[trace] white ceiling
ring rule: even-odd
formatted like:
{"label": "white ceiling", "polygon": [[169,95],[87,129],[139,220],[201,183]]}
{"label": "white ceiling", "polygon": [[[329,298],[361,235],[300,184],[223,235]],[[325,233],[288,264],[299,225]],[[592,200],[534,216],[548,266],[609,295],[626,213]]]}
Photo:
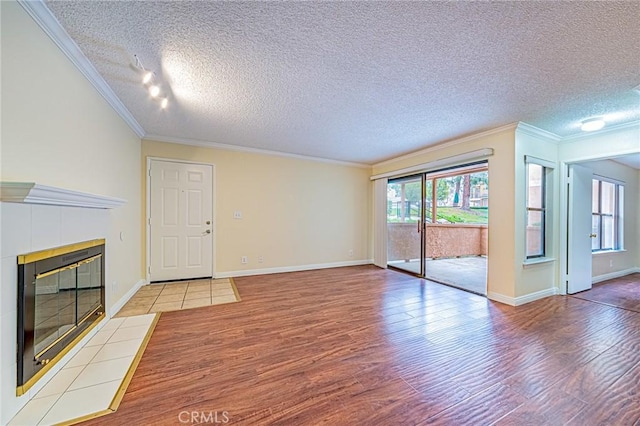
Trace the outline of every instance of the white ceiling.
{"label": "white ceiling", "polygon": [[[632,89],[640,83],[640,2],[242,2],[46,1],[48,7],[150,137],[203,141],[355,162],[372,163],[457,137],[521,121],[564,137],[578,133],[581,119],[603,115],[610,126],[640,119],[640,94]],[[140,84],[141,75],[132,67],[132,55],[137,54],[145,67],[155,72],[171,102],[163,111]]]}
{"label": "white ceiling", "polygon": [[640,170],[640,153],[636,154],[630,154],[625,156],[613,158],[611,159],[617,162],[628,166],[636,169]]}

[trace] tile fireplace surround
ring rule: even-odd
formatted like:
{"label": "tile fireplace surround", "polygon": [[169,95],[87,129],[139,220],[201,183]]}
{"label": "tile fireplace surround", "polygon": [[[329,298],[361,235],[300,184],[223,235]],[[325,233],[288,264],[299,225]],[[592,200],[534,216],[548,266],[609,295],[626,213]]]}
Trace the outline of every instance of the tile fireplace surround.
{"label": "tile fireplace surround", "polygon": [[[42,387],[42,383],[37,383],[22,396],[16,396],[17,378],[17,363],[15,352],[17,337],[17,256],[23,254],[105,237],[111,235],[109,209],[123,204],[125,200],[28,183],[4,183],[0,183],[0,377],[0,424],[6,424]],[[94,333],[89,333],[77,346],[68,352],[58,365],[54,365],[39,382],[44,383],[64,365]],[[107,256],[106,282],[109,282],[109,269]],[[107,287],[107,306],[109,306],[109,292]]]}

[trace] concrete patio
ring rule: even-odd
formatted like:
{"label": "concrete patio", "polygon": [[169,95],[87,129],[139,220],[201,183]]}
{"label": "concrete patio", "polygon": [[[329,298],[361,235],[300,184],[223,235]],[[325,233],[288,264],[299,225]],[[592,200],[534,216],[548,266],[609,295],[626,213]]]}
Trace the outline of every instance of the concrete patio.
{"label": "concrete patio", "polygon": [[[470,256],[466,257],[448,258],[434,259],[426,259],[426,271],[425,278],[478,294],[486,295],[487,260],[487,256]],[[420,264],[419,259],[413,259],[408,262],[402,260],[398,261],[390,261],[388,265],[417,274],[420,274]]]}

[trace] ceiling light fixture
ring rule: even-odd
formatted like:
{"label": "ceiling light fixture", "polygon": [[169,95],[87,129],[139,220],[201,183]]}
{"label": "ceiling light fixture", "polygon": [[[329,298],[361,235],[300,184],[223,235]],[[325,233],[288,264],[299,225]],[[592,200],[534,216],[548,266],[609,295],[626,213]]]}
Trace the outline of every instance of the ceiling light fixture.
{"label": "ceiling light fixture", "polygon": [[593,118],[591,119],[583,120],[581,126],[581,130],[587,132],[596,131],[601,129],[605,126],[605,122],[603,119],[599,118]]}
{"label": "ceiling light fixture", "polygon": [[161,108],[164,109],[166,108],[168,104],[168,100],[167,98],[163,98],[161,102]]}

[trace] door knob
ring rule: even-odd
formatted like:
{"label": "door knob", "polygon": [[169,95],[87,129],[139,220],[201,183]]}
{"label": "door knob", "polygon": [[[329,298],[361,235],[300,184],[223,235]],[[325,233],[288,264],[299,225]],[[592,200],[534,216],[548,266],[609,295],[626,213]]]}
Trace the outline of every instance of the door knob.
{"label": "door knob", "polygon": [[209,229],[208,228],[205,232],[205,234],[211,234],[211,230]]}
{"label": "door knob", "polygon": [[210,225],[211,223],[211,221],[207,220],[206,223],[206,225]]}
{"label": "door knob", "polygon": [[591,238],[596,238],[597,236],[597,234],[593,234],[593,233],[588,236]]}

